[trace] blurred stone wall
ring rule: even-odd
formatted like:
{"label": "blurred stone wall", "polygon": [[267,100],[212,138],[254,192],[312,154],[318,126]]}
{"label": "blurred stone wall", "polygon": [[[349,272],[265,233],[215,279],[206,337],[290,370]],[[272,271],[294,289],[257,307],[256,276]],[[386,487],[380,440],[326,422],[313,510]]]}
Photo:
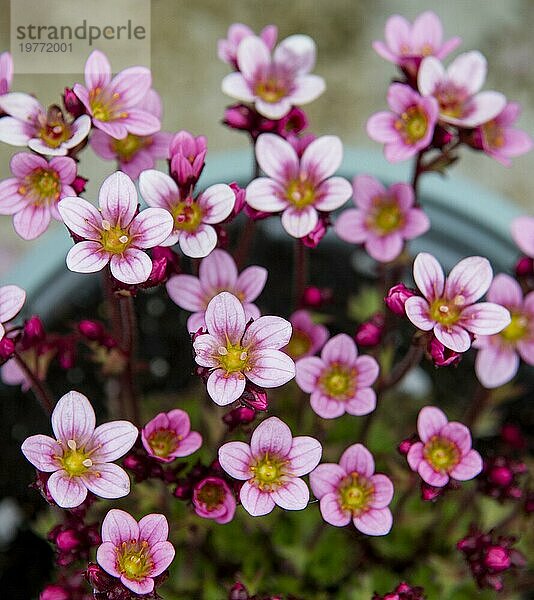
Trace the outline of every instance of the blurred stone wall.
{"label": "blurred stone wall", "polygon": [[[155,87],[162,96],[165,108],[163,123],[166,130],[187,129],[194,133],[207,135],[211,152],[247,147],[245,136],[227,130],[219,124],[224,108],[229,101],[220,90],[220,82],[229,69],[216,58],[216,41],[225,35],[229,25],[237,21],[246,23],[256,30],[269,23],[278,24],[280,38],[299,32],[311,35],[318,44],[318,59],[315,71],[327,80],[327,92],[309,107],[312,130],[318,134],[335,133],[346,143],[375,149],[379,146],[365,136],[365,123],[371,113],[386,108],[385,93],[395,69],[376,55],[370,46],[373,39],[383,39],[384,23],[390,14],[399,13],[411,20],[422,11],[432,9],[441,17],[447,37],[458,35],[464,39],[460,51],[479,49],[488,57],[489,69],[486,89],[497,89],[524,106],[520,126],[534,135],[534,69],[530,60],[534,53],[534,3],[530,0],[450,0],[446,2],[411,0],[208,0],[152,0],[152,65]],[[512,169],[507,169],[489,158],[465,150],[459,165],[452,171],[474,177],[508,197],[534,214],[534,153],[514,160]],[[15,77],[14,88],[21,91],[35,92],[44,104],[57,101],[58,92],[78,79],[68,75],[38,76],[19,75]],[[0,271],[5,271],[28,245],[13,234],[10,217],[0,217]],[[81,172],[92,179],[86,197],[95,199],[99,181],[114,168],[97,159],[89,149],[83,156]],[[0,49],[9,48],[9,1],[0,0]],[[17,149],[1,144],[0,149],[0,178],[9,176],[8,159]]]}

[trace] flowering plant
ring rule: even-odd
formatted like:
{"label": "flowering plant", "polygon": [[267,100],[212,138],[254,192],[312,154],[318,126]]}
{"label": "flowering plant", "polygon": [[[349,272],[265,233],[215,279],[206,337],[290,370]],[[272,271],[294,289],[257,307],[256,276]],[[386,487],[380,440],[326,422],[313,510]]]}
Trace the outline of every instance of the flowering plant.
{"label": "flowering plant", "polygon": [[[390,18],[375,51],[399,69],[387,93],[388,110],[369,116],[366,130],[391,163],[413,160],[412,179],[385,183],[355,165],[352,182],[337,174],[344,157],[339,136],[310,134],[303,108],[325,92],[324,78],[314,74],[316,47],[310,36],[293,35],[277,44],[277,27],[268,25],[258,36],[247,25],[233,24],[218,47],[219,56],[233,71],[222,80],[222,90],[237,102],[226,110],[223,123],[250,136],[255,168],[249,181],[219,181],[205,187],[201,176],[210,159],[206,138],[186,131],[161,132],[162,103],[148,68],[132,66],[114,75],[108,58],[97,49],[87,58],[84,81],[64,90],[63,105],[44,108],[32,95],[11,90],[13,69],[9,53],[0,55],[0,141],[25,148],[10,160],[12,176],[0,182],[0,214],[12,215],[14,230],[27,241],[44,235],[52,218],[62,222],[73,243],[65,258],[67,271],[78,274],[80,287],[98,277],[102,284],[93,307],[75,308],[64,321],[18,316],[37,302],[11,281],[0,287],[0,354],[3,381],[34,395],[52,424],[26,424],[20,452],[35,469],[32,502],[40,493],[51,508],[38,508],[31,529],[48,535],[56,563],[30,593],[42,600],[201,598],[217,600],[359,598],[372,600],[490,598],[501,589],[517,600],[533,583],[525,561],[534,541],[526,525],[534,506],[528,475],[527,436],[520,406],[534,389],[534,217],[520,217],[511,225],[511,235],[524,257],[497,276],[486,256],[465,256],[445,274],[441,257],[426,252],[410,255],[410,241],[418,238],[422,246],[432,223],[419,188],[423,176],[447,172],[466,147],[506,164],[532,148],[531,136],[515,127],[520,107],[499,92],[482,90],[488,65],[479,51],[462,52],[445,67],[442,63],[460,44],[459,37],[444,41],[439,17],[428,11],[411,23],[398,15]],[[87,147],[117,166],[101,183],[97,203],[84,197],[83,156]],[[373,265],[365,273],[350,273],[349,251]],[[324,269],[324,236],[334,241]],[[286,266],[285,246],[294,246],[293,264]],[[159,159],[167,159],[167,173],[156,168]],[[276,243],[264,221],[277,229]]]}

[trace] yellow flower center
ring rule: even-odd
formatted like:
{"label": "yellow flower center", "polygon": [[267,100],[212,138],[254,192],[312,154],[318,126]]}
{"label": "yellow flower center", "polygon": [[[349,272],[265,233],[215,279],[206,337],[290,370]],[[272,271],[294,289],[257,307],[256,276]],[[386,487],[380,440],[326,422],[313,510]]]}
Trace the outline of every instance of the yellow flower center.
{"label": "yellow flower center", "polygon": [[374,206],[368,219],[368,225],[381,235],[386,235],[400,228],[404,223],[404,216],[396,202],[387,196],[378,196],[372,199]]}
{"label": "yellow flower center", "polygon": [[491,120],[481,125],[482,134],[486,143],[489,148],[499,148],[503,147],[505,143],[504,130],[502,126],[498,125],[495,120]]}
{"label": "yellow flower center", "polygon": [[340,504],[342,509],[350,511],[354,517],[367,510],[369,503],[373,497],[374,493],[374,487],[370,481],[356,472],[353,472],[341,482],[340,491]]}
{"label": "yellow flower center", "polygon": [[72,477],[76,477],[85,473],[93,464],[90,458],[90,454],[79,448],[74,440],[68,440],[67,445],[67,450],[66,448],[63,455],[59,460],[64,470]]}
{"label": "yellow flower center", "polygon": [[250,468],[254,475],[253,479],[256,486],[260,488],[263,491],[271,491],[280,486],[283,482],[283,478],[286,473],[286,469],[287,461],[274,456],[270,456],[267,452],[264,456],[257,460]]}
{"label": "yellow flower center", "polygon": [[460,452],[456,444],[448,439],[436,435],[431,437],[426,443],[423,450],[423,455],[435,472],[448,472],[454,468],[459,462],[461,457]]}
{"label": "yellow flower center", "polygon": [[308,180],[306,174],[302,173],[298,179],[294,179],[289,182],[286,189],[286,198],[291,204],[297,208],[303,208],[311,204],[313,204],[316,199],[316,191],[315,186],[312,182]]}
{"label": "yellow flower center", "polygon": [[228,340],[225,346],[220,346],[218,349],[218,357],[221,368],[225,370],[227,374],[239,372],[242,373],[245,371],[250,369],[249,362],[249,356],[247,350],[240,345],[232,345]]}
{"label": "yellow flower center", "polygon": [[449,82],[448,83],[438,87],[433,94],[437,100],[440,108],[440,113],[446,116],[454,118],[461,118],[465,112],[465,105],[468,98],[467,92],[463,89]]}
{"label": "yellow flower center", "polygon": [[201,488],[197,490],[196,499],[204,505],[208,511],[212,511],[220,507],[224,500],[225,492],[221,485],[209,482],[205,482]]}
{"label": "yellow flower center", "polygon": [[254,91],[256,96],[269,103],[276,103],[286,96],[288,91],[284,83],[275,77],[271,76],[259,82],[255,87]]}
{"label": "yellow flower center", "polygon": [[152,571],[153,565],[148,546],[148,542],[145,540],[141,542],[135,541],[124,542],[117,549],[117,568],[119,572],[129,579],[138,581],[146,577]]}
{"label": "yellow flower center", "polygon": [[310,338],[303,332],[293,328],[293,332],[289,342],[286,348],[285,347],[285,352],[294,359],[300,358],[307,353],[310,349],[312,344]]}
{"label": "yellow flower center", "polygon": [[40,114],[37,118],[37,124],[39,128],[38,137],[47,145],[51,148],[57,148],[71,137],[72,133],[70,125],[64,121],[63,112],[56,106],[51,106],[46,115]]}
{"label": "yellow flower center", "polygon": [[49,205],[54,203],[59,199],[61,190],[61,183],[58,173],[54,169],[36,168],[30,175],[26,176],[23,183],[19,186],[18,191],[21,195],[30,197],[36,206],[43,205]]}
{"label": "yellow flower center", "polygon": [[89,91],[89,102],[92,114],[95,119],[105,122],[127,117],[128,113],[121,111],[120,102],[120,94],[116,93],[110,95],[98,87]]}
{"label": "yellow flower center", "polygon": [[179,202],[174,206],[172,212],[174,219],[174,228],[190,232],[196,231],[202,222],[203,213],[201,207],[195,202],[189,199],[188,200]]}
{"label": "yellow flower center", "polygon": [[440,298],[433,301],[430,306],[430,315],[432,319],[441,324],[447,326],[452,326],[459,320],[463,308],[465,304],[465,298],[459,294],[452,299]]}
{"label": "yellow flower center", "polygon": [[162,458],[166,458],[178,448],[181,437],[177,435],[174,431],[166,429],[160,429],[153,432],[148,438],[148,442],[155,455]]}
{"label": "yellow flower center", "polygon": [[355,369],[351,369],[334,363],[330,368],[323,373],[319,379],[319,385],[327,395],[339,401],[345,401],[353,397],[355,391],[357,374]]}
{"label": "yellow flower center", "polygon": [[428,128],[428,120],[426,115],[420,107],[416,106],[412,106],[402,113],[395,123],[395,127],[398,131],[403,132],[405,140],[408,144],[413,144],[422,139],[426,135]]}
{"label": "yellow flower center", "polygon": [[131,242],[131,239],[128,234],[128,231],[116,226],[112,226],[108,221],[104,220],[102,222],[102,229],[100,233],[101,237],[101,243],[104,250],[113,254],[122,254],[127,249]]}
{"label": "yellow flower center", "polygon": [[511,323],[503,330],[499,334],[503,339],[504,341],[512,344],[517,342],[524,338],[528,332],[529,326],[529,320],[523,313],[513,312],[511,314]]}
{"label": "yellow flower center", "polygon": [[150,144],[151,138],[142,137],[129,133],[124,139],[112,139],[112,149],[123,162],[129,162],[139,150]]}

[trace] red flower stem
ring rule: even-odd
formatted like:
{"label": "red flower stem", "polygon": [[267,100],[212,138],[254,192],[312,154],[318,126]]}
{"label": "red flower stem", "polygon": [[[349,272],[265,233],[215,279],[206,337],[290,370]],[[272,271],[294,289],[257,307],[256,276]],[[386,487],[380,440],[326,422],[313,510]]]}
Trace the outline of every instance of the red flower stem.
{"label": "red flower stem", "polygon": [[380,378],[376,386],[376,390],[381,393],[392,387],[400,381],[409,371],[420,363],[424,353],[424,347],[418,338],[412,344],[403,358],[398,362],[387,376]]}
{"label": "red flower stem", "polygon": [[297,238],[294,243],[294,260],[293,267],[294,289],[293,303],[294,311],[298,309],[300,301],[303,295],[307,283],[308,273],[308,256],[306,250],[307,250],[303,243]]}
{"label": "red flower stem", "polygon": [[463,418],[463,423],[471,430],[485,409],[491,397],[491,391],[478,382],[474,393],[473,398],[466,411]]}
{"label": "red flower stem", "polygon": [[234,254],[234,258],[238,270],[242,269],[245,263],[251,248],[256,228],[256,222],[248,217],[245,225],[236,250]]}
{"label": "red flower stem", "polygon": [[32,391],[34,392],[35,396],[42,408],[48,416],[52,413],[54,405],[51,394],[48,390],[46,386],[19,353],[14,352],[13,356],[21,369],[31,382]]}
{"label": "red flower stem", "polygon": [[136,381],[137,328],[137,322],[134,303],[132,296],[121,296],[119,305],[121,313],[123,328],[122,346],[127,356],[127,364],[121,378],[121,393],[124,399],[124,405],[127,411],[127,416],[136,425],[140,425],[140,417],[137,386]]}

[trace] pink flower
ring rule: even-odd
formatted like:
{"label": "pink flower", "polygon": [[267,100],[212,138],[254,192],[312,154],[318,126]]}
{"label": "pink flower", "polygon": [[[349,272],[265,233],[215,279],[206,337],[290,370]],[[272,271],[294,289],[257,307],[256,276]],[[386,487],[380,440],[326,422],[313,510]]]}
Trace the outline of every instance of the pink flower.
{"label": "pink flower", "polygon": [[320,461],[322,450],[321,444],[316,439],[306,436],[293,437],[289,428],[285,423],[276,417],[270,417],[262,422],[254,431],[249,445],[239,441],[226,443],[219,450],[219,461],[223,469],[233,478],[245,481],[240,491],[240,499],[244,509],[253,516],[260,516],[270,513],[276,504],[286,510],[301,510],[307,507],[309,499],[309,490],[301,477],[314,469]]}
{"label": "pink flower", "polygon": [[192,431],[189,416],[186,412],[180,409],[174,409],[166,413],[162,412],[148,422],[141,431],[142,444],[149,455],[160,462],[172,462],[175,458],[188,456],[197,451],[202,446],[202,436],[197,432]]}
{"label": "pink flower", "polygon": [[193,343],[196,363],[211,370],[207,383],[207,391],[214,402],[222,406],[232,403],[242,395],[245,389],[246,379],[263,388],[280,387],[295,376],[295,365],[287,355],[280,351],[289,341],[291,334],[291,324],[281,317],[271,316],[262,316],[247,326],[243,305],[236,297],[227,292],[222,292],[214,297],[208,304],[205,314],[205,321],[208,333],[197,336]]}
{"label": "pink flower", "polygon": [[209,476],[196,483],[193,489],[193,496],[192,500],[194,509],[197,515],[204,518],[211,519],[220,524],[225,524],[229,522],[233,519],[236,508],[236,501],[234,495],[226,482],[219,477],[213,476]]}
{"label": "pink flower", "polygon": [[448,422],[446,415],[440,409],[430,406],[425,406],[419,413],[417,424],[418,433],[421,441],[413,444],[406,456],[411,469],[419,474],[422,479],[428,484],[435,487],[444,487],[448,483],[450,478],[461,481],[471,480],[482,471],[482,460],[480,454],[475,450],[471,448],[472,444],[470,430],[464,425],[457,422]]}
{"label": "pink flower", "polygon": [[16,316],[22,308],[26,299],[26,291],[15,285],[6,285],[0,287],[0,341],[5,337],[5,329],[4,325]]}
{"label": "pink flower", "polygon": [[278,45],[271,57],[271,48],[262,38],[253,35],[243,38],[237,49],[237,63],[238,71],[227,75],[222,81],[222,91],[231,97],[243,102],[252,102],[260,114],[270,119],[280,119],[286,115],[294,105],[299,106],[311,102],[321,95],[325,88],[324,80],[318,76],[309,74],[315,64],[316,47],[314,41],[306,35],[294,35],[287,38]]}
{"label": "pink flower", "polygon": [[94,494],[103,498],[119,498],[127,495],[130,490],[130,480],[122,468],[112,463],[128,452],[137,439],[138,431],[136,427],[127,421],[114,421],[101,425],[95,429],[95,413],[87,398],[76,391],[71,391],[63,396],[56,404],[51,419],[55,439],[45,435],[35,435],[26,439],[21,448],[24,455],[39,471],[51,473],[47,483],[49,493],[57,504],[63,508],[73,508],[78,506],[85,500],[88,490]]}
{"label": "pink flower", "polygon": [[353,179],[353,186],[356,209],[349,209],[342,212],[335,224],[335,231],[341,239],[350,243],[363,243],[368,254],[377,261],[390,262],[399,256],[403,250],[405,242],[425,233],[430,227],[430,221],[422,209],[414,207],[415,198],[413,188],[405,183],[396,183],[386,189],[380,182],[370,175],[359,175]]}
{"label": "pink flower", "polygon": [[4,95],[9,92],[12,83],[13,75],[13,60],[10,52],[4,52],[0,54],[0,95]]}
{"label": "pink flower", "polygon": [[[119,163],[117,167],[133,179],[137,179],[141,171],[155,167],[155,161],[159,159],[165,159],[169,157],[169,145],[171,138],[171,134],[166,132],[157,132],[151,135],[143,136],[128,132],[124,138],[118,139],[96,128],[91,136],[90,143],[95,153],[106,160],[115,160]],[[161,100],[157,92],[151,89],[138,104],[138,109],[145,111],[161,120],[162,108]]]}
{"label": "pink flower", "polygon": [[415,326],[424,331],[433,331],[436,338],[446,347],[456,352],[465,352],[471,345],[470,334],[481,335],[491,335],[499,332],[511,323],[510,313],[506,308],[491,302],[476,303],[487,291],[492,281],[492,271],[489,261],[485,258],[476,256],[463,259],[451,271],[446,281],[441,266],[431,254],[421,253],[415,258],[413,270],[415,282],[424,297],[414,296],[407,299],[405,303],[406,315]]}
{"label": "pink flower", "polygon": [[110,262],[111,274],[118,280],[127,284],[138,284],[147,280],[152,270],[152,262],[144,250],[159,245],[170,235],[172,228],[172,219],[167,211],[157,208],[148,208],[137,214],[138,208],[137,192],[131,179],[120,170],[107,177],[102,185],[99,194],[99,210],[82,198],[74,197],[65,198],[58,204],[58,209],[67,227],[78,236],[84,239],[73,246],[67,256],[67,266],[73,272],[90,273],[100,271]]}
{"label": "pink flower", "polygon": [[496,117],[505,108],[506,99],[501,93],[493,91],[479,92],[486,78],[487,64],[485,57],[479,51],[472,51],[460,55],[454,59],[446,71],[439,59],[431,56],[423,59],[418,74],[418,87],[421,94],[426,97],[433,97],[437,100],[439,107],[439,117],[441,121],[460,127],[473,128]]}
{"label": "pink flower", "polygon": [[364,534],[377,536],[389,534],[392,524],[392,514],[388,506],[392,500],[394,489],[391,480],[383,474],[374,474],[375,468],[373,457],[367,448],[360,444],[354,444],[344,451],[338,464],[328,463],[319,465],[310,475],[310,483],[313,493],[320,501],[320,511],[326,522],[338,527],[346,526],[352,520],[355,527]]}
{"label": "pink flower", "polygon": [[[239,23],[234,23],[229,27],[226,39],[218,40],[218,55],[219,59],[228,64],[237,70],[237,52],[240,42],[247,37],[255,36],[254,32],[246,25]],[[271,52],[276,42],[278,32],[276,25],[268,25],[262,29],[259,35],[267,47]]]}
{"label": "pink flower", "polygon": [[302,309],[296,311],[290,316],[290,320],[292,327],[292,334],[288,345],[282,350],[295,360],[313,355],[322,348],[329,336],[327,328],[323,325],[314,323],[308,310]]}
{"label": "pink flower", "polygon": [[412,157],[430,145],[433,135],[438,116],[439,109],[436,99],[432,97],[425,98],[421,96],[408,85],[393,82],[388,89],[387,100],[392,112],[383,111],[376,113],[370,117],[367,123],[367,132],[370,138],[377,142],[385,144],[384,153],[387,160],[393,163],[402,161]]}
{"label": "pink flower", "polygon": [[256,156],[260,166],[267,176],[255,179],[246,187],[247,203],[255,210],[269,212],[284,211],[281,218],[284,229],[294,238],[301,238],[312,232],[318,223],[318,211],[331,211],[337,209],[349,199],[352,193],[350,183],[341,177],[331,177],[341,164],[343,149],[340,139],[334,136],[324,136],[316,139],[307,147],[300,159],[290,143],[274,134],[263,134],[258,139],[256,145]]}
{"label": "pink flower", "polygon": [[57,206],[59,201],[66,196],[74,196],[75,192],[72,185],[76,178],[77,171],[76,162],[70,157],[55,157],[49,160],[31,153],[22,152],[16,154],[11,158],[10,167],[14,177],[0,181],[0,214],[13,215],[13,224],[16,232],[24,239],[29,240],[34,239],[42,234],[49,225],[51,218],[62,221]]}
{"label": "pink flower", "polygon": [[34,97],[24,93],[12,92],[0,96],[0,109],[9,115],[0,118],[0,141],[17,146],[27,146],[32,150],[40,154],[60,156],[67,155],[70,150],[78,145],[88,136],[91,126],[91,120],[87,115],[83,115],[71,122],[65,121],[62,112],[58,107],[52,106],[47,111]]}
{"label": "pink flower", "polygon": [[204,167],[207,150],[207,141],[205,136],[201,136],[195,137],[185,130],[177,133],[173,136],[169,146],[170,170],[173,177],[180,187],[184,188],[195,185],[201,174]]}
{"label": "pink flower", "polygon": [[508,309],[511,315],[511,323],[497,334],[489,336],[478,336],[473,346],[479,349],[475,364],[475,371],[480,382],[487,388],[495,388],[511,380],[515,375],[519,367],[520,357],[529,365],[534,365],[534,291],[527,294],[524,299],[521,287],[515,279],[505,274],[500,274],[495,277],[488,291],[488,299]]}
{"label": "pink flower", "polygon": [[529,257],[534,259],[534,217],[526,216],[522,216],[513,220],[511,226],[511,231],[513,239],[516,244],[523,253]]}
{"label": "pink flower", "polygon": [[119,579],[124,586],[135,593],[142,595],[151,593],[154,588],[154,577],[164,572],[174,559],[175,553],[173,545],[167,540],[169,531],[167,519],[163,514],[148,514],[138,522],[127,512],[113,508],[107,514],[102,523],[102,543],[97,550],[97,562],[107,573]]}
{"label": "pink flower", "polygon": [[92,118],[93,125],[109,135],[117,139],[127,138],[128,133],[140,136],[149,136],[160,130],[160,120],[153,114],[140,106],[151,88],[152,78],[149,69],[138,66],[125,69],[120,72],[112,79],[111,67],[106,55],[95,49],[88,58],[85,67],[85,87],[77,82],[72,89],[86,108],[88,113]]}
{"label": "pink flower", "polygon": [[329,419],[338,417],[346,413],[359,416],[367,414],[373,411],[376,405],[376,395],[371,386],[378,376],[379,368],[377,361],[371,356],[358,356],[358,352],[355,342],[347,335],[342,333],[335,336],[326,343],[321,353],[321,357],[308,357],[298,360],[296,364],[296,382],[304,392],[311,393],[310,402],[313,410],[322,418]]}
{"label": "pink flower", "polygon": [[388,18],[385,28],[385,36],[386,42],[377,41],[373,42],[373,48],[383,58],[403,68],[411,69],[414,65],[417,67],[421,59],[427,56],[435,56],[440,59],[444,58],[461,44],[461,39],[457,37],[452,38],[443,43],[442,40],[443,34],[441,21],[433,11],[427,11],[417,16],[412,25],[403,17],[399,15],[394,15]]}
{"label": "pink flower", "polygon": [[193,313],[188,319],[187,326],[189,332],[195,332],[202,328],[206,328],[204,317],[205,311],[209,303],[216,295],[222,291],[230,292],[242,302],[246,321],[260,318],[260,312],[256,305],[252,303],[263,290],[267,277],[267,270],[259,266],[250,266],[238,274],[236,265],[230,254],[220,249],[215,249],[205,258],[201,262],[199,268],[199,277],[185,274],[179,274],[170,278],[166,285],[167,291],[171,299],[180,307]]}
{"label": "pink flower", "polygon": [[478,143],[477,144],[484,152],[506,166],[511,166],[510,159],[528,152],[532,149],[533,143],[532,139],[525,131],[517,129],[513,127],[521,112],[521,108],[519,104],[514,102],[509,102],[499,114],[492,119],[481,124],[477,129],[475,133],[475,139]]}
{"label": "pink flower", "polygon": [[209,187],[196,198],[188,196],[183,198],[174,180],[167,175],[155,170],[142,171],[139,180],[139,189],[146,203],[150,206],[163,208],[172,215],[174,221],[172,232],[161,245],[169,246],[178,242],[183,253],[187,256],[194,258],[202,258],[208,255],[215,247],[217,243],[217,233],[212,225],[223,222],[231,213],[235,202],[235,194],[227,184],[216,184]]}

